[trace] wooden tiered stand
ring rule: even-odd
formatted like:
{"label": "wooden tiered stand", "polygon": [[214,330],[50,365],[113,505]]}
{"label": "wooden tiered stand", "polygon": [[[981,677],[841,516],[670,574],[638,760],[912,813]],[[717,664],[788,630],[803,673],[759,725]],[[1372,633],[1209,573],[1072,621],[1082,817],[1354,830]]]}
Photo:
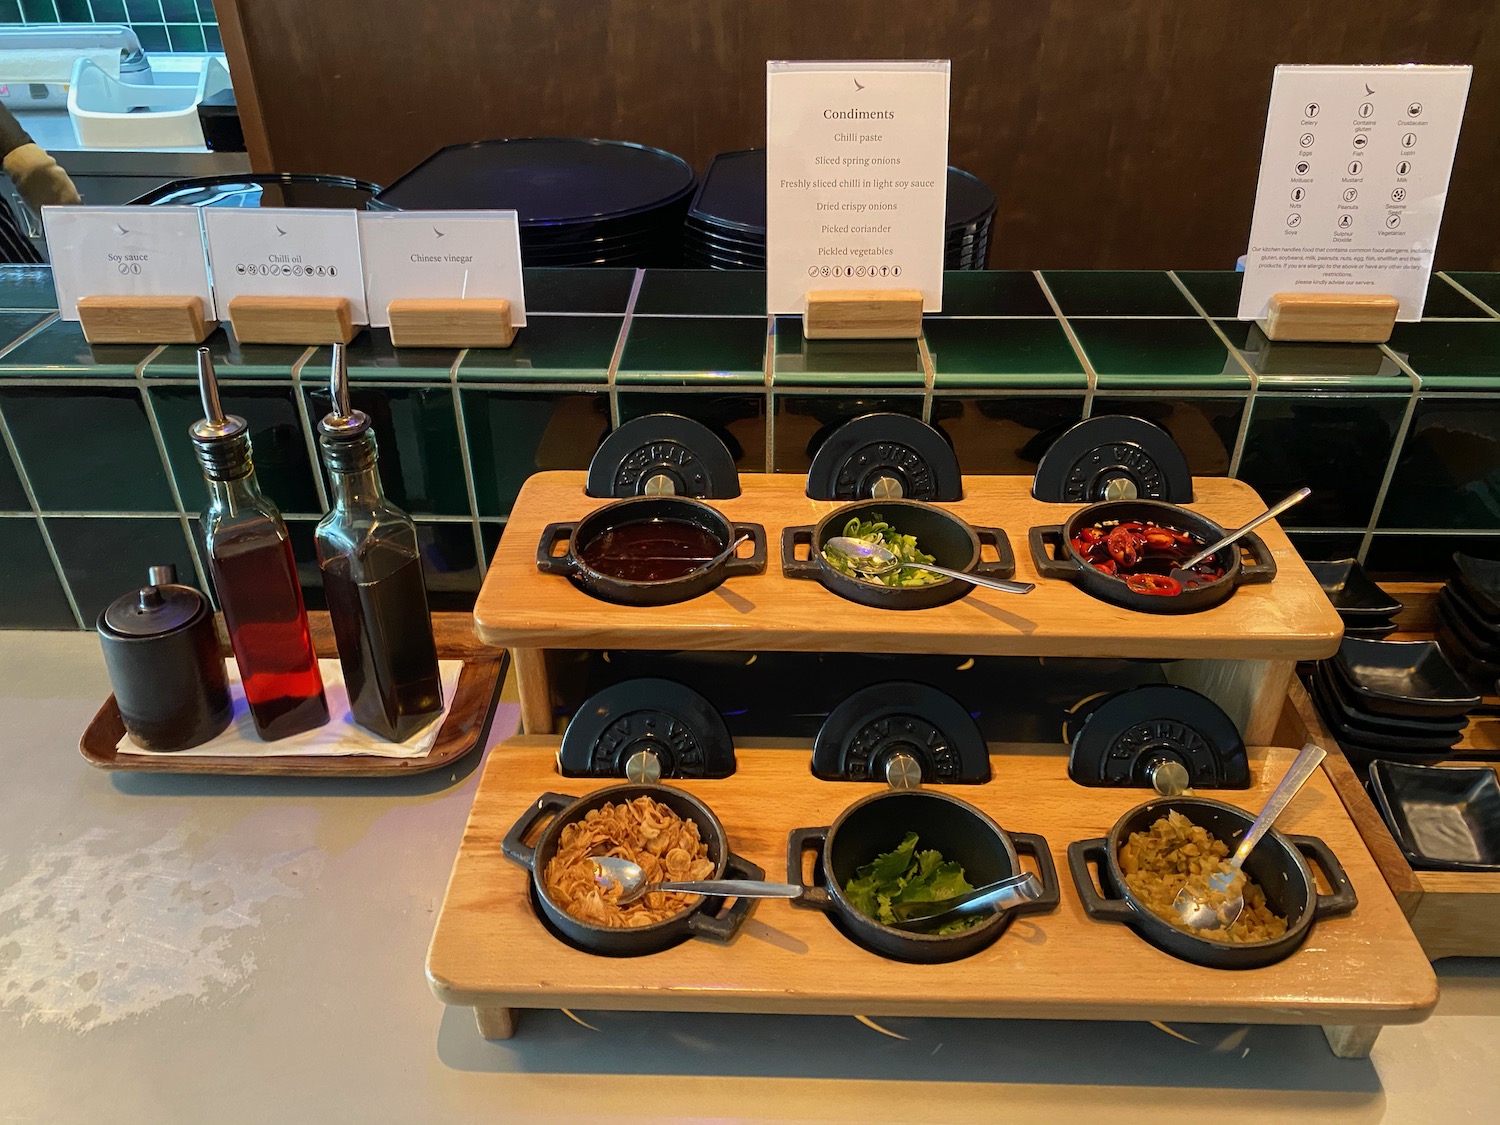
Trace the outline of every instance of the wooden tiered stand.
{"label": "wooden tiered stand", "polygon": [[[852,943],[822,915],[773,900],[759,903],[742,933],[728,947],[694,941],[645,957],[606,958],[566,946],[541,925],[528,898],[529,877],[501,855],[501,836],[544,790],[582,795],[611,782],[559,776],[548,651],[566,649],[792,650],[1169,659],[1172,678],[1210,694],[1235,715],[1251,746],[1252,787],[1212,795],[1257,810],[1296,751],[1272,737],[1296,724],[1283,716],[1295,661],[1325,657],[1337,648],[1342,624],[1277,525],[1261,529],[1281,571],[1270,585],[1241,587],[1223,607],[1187,616],[1146,615],[1110,606],[1063,582],[1044,580],[1026,597],[975,590],[954,604],[922,611],[884,611],[849,603],[814,582],[785,579],[774,556],[765,575],[735,579],[691,602],[665,607],[617,607],[586,596],[564,578],[539,574],[534,555],[545,523],[578,518],[607,502],[583,495],[584,474],[557,472],[534,476],[521,491],[475,609],[479,638],[512,651],[527,734],[496,747],[485,767],[429,952],[427,975],[439,999],[474,1009],[482,1035],[499,1039],[515,1033],[517,1009],[528,1007],[981,1017],[1167,1020],[1319,1024],[1341,1056],[1367,1055],[1380,1025],[1422,1021],[1437,1000],[1436,978],[1328,777],[1317,775],[1292,806],[1287,830],[1321,836],[1343,863],[1360,902],[1353,914],[1317,923],[1305,947],[1279,965],[1240,973],[1196,967],[1162,953],[1122,926],[1089,920],[1066,873],[1067,844],[1104,834],[1122,813],[1150,796],[1137,790],[1083,788],[1068,780],[1063,746],[992,745],[992,782],[939,787],[983,809],[1008,829],[1044,834],[1064,882],[1059,909],[1020,920],[989,950],[952,964],[912,965],[887,960]],[[703,798],[722,820],[735,851],[782,879],[791,829],[828,824],[870,787],[815,779],[805,750],[744,740],[733,777],[673,783]],[[1037,579],[1024,543],[1029,526],[1059,523],[1072,509],[1031,500],[1028,478],[968,478],[964,500],[945,506],[974,524],[1006,527],[1017,555],[1017,579]],[[808,499],[794,476],[748,476],[737,499],[713,502],[731,520],[763,523],[774,552],[784,526],[813,522],[838,505]],[[1200,509],[1223,525],[1239,525],[1265,507],[1248,486],[1225,478],[1196,481]]]}

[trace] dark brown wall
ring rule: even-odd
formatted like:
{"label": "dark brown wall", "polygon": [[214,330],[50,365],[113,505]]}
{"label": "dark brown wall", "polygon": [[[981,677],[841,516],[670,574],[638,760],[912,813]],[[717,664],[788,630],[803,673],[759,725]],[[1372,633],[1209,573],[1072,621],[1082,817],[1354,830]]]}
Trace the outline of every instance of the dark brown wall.
{"label": "dark brown wall", "polygon": [[1500,269],[1496,223],[1485,214],[1500,167],[1500,4],[1483,0],[931,0],[899,4],[886,0],[317,0],[217,0],[229,49],[242,40],[255,90],[242,90],[251,141],[257,168],[338,172],[387,183],[443,144],[510,135],[591,135],[635,140],[677,152],[700,169],[715,152],[762,144],[764,132],[764,62],[769,58],[952,58],[951,161],[985,178],[1001,198],[992,262],[997,267],[1228,267],[1245,247],[1272,69],[1276,63],[1468,62],[1476,67],[1438,258],[1448,268]]}

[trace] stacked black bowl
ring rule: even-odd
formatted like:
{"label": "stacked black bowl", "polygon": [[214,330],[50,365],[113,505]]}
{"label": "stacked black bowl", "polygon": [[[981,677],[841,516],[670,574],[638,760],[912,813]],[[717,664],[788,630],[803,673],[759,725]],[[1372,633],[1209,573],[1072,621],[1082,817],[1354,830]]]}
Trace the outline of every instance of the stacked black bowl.
{"label": "stacked black bowl", "polygon": [[[766,262],[766,156],[764,148],[718,154],[710,163],[686,217],[683,233],[684,264],[692,267],[765,270]],[[967,172],[949,167],[944,264],[948,270],[984,270],[988,260],[991,233],[997,204],[995,195],[982,181]]]}
{"label": "stacked black bowl", "polygon": [[683,221],[697,181],[690,167],[679,157],[657,149],[626,142],[578,138],[512,138],[445,147],[376,194],[369,207],[378,210],[458,210],[515,209],[519,214],[522,261],[527,266],[673,267],[681,265]]}
{"label": "stacked black bowl", "polygon": [[1467,724],[1467,713],[1480,702],[1435,642],[1370,640],[1346,637],[1335,656],[1318,664],[1313,671],[1309,687],[1318,711],[1353,766],[1362,771],[1378,758],[1420,765],[1433,765],[1448,758]]}
{"label": "stacked black bowl", "polygon": [[1346,636],[1364,639],[1382,639],[1396,630],[1393,619],[1403,608],[1403,603],[1387,594],[1367,576],[1356,560],[1351,558],[1331,561],[1309,561],[1307,565],[1343,621]]}
{"label": "stacked black bowl", "polygon": [[1455,552],[1453,573],[1436,601],[1437,638],[1444,652],[1470,686],[1482,695],[1495,694],[1500,676],[1500,563]]}

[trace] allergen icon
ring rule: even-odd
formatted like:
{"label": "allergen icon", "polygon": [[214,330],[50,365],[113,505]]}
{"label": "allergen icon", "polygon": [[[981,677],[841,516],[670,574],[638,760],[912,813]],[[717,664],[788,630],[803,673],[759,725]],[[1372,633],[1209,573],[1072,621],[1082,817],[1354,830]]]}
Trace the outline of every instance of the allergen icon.
{"label": "allergen icon", "polygon": [[1353,202],[1358,198],[1358,190],[1352,187],[1345,190],[1342,197],[1345,202]]}
{"label": "allergen icon", "polygon": [[1294,228],[1300,225],[1301,217],[1300,213],[1292,213],[1287,216],[1286,222],[1287,228]]}

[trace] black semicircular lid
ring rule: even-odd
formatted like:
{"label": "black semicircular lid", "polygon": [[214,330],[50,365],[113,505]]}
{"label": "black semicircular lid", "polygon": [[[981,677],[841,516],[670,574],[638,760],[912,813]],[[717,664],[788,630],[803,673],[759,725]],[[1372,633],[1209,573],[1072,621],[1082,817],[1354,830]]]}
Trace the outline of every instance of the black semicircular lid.
{"label": "black semicircular lid", "polygon": [[1186,504],[1193,501],[1192,477],[1184,454],[1166,430],[1144,419],[1126,415],[1100,415],[1078,422],[1061,435],[1042,456],[1033,480],[1032,497],[1045,502],[1086,504],[1128,496],[1114,496],[1105,492],[1111,481],[1128,482],[1134,489],[1134,497]]}
{"label": "black semicircular lid", "polygon": [[725,499],[740,496],[741,488],[734,460],[723,440],[704,424],[678,414],[658,413],[635,418],[619,426],[602,443],[590,462],[585,492],[592,497],[630,497],[648,493],[648,483],[657,478],[666,478],[673,494],[704,499]]}
{"label": "black semicircular lid", "polygon": [[884,765],[893,754],[906,753],[920,762],[924,783],[984,783],[991,777],[988,749],[973,717],[958,701],[930,685],[905,681],[889,681],[862,688],[836,706],[817,732],[812,757],[812,773],[824,780],[884,781]]}
{"label": "black semicircular lid", "polygon": [[1147,772],[1154,762],[1173,759],[1186,768],[1193,788],[1248,788],[1250,780],[1246,749],[1236,725],[1218,705],[1194,690],[1174,685],[1153,684],[1118,692],[1098,704],[1074,730],[1069,765],[1069,778],[1083,786],[1152,788]]}
{"label": "black semicircular lid", "polygon": [[644,751],[657,755],[663,778],[724,778],[735,772],[733,743],[723,717],[703,696],[677,682],[654,678],[635,678],[606,687],[585,700],[567,725],[558,754],[559,772],[568,777],[624,777],[626,764],[633,754]]}
{"label": "black semicircular lid", "polygon": [[891,496],[922,501],[956,501],[962,499],[962,482],[956,454],[941,432],[915,418],[899,413],[871,413],[853,419],[834,430],[815,451],[808,475],[807,494],[811,499],[849,501],[873,498],[877,482],[884,478],[896,482],[901,490]]}

